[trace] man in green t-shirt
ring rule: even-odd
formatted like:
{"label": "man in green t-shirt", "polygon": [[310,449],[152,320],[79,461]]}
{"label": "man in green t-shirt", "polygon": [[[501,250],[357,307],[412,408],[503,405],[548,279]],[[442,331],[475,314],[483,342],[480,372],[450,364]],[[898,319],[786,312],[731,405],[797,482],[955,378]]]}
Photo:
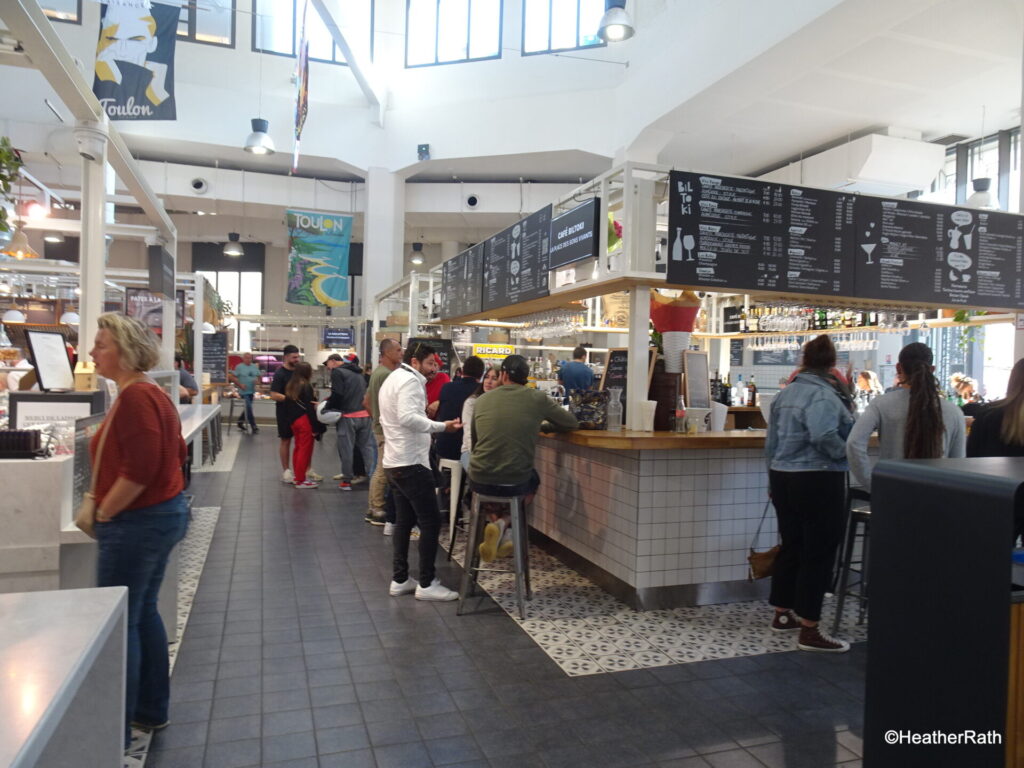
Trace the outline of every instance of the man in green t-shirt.
{"label": "man in green t-shirt", "polygon": [[394,510],[387,503],[385,498],[387,481],[380,462],[384,448],[384,434],[381,426],[378,398],[381,387],[389,374],[401,364],[403,353],[402,345],[396,339],[386,338],[380,341],[379,350],[380,354],[378,367],[371,374],[363,405],[371,412],[373,432],[376,440],[378,461],[370,481],[369,492],[369,509],[366,520],[372,524],[384,526],[384,535],[392,535]]}
{"label": "man in green t-shirt", "polygon": [[252,353],[246,352],[242,354],[242,362],[235,366],[228,378],[239,387],[239,392],[244,402],[244,413],[239,416],[239,420],[237,425],[240,430],[244,430],[247,421],[253,433],[258,432],[253,411],[253,401],[256,390],[256,386],[260,378],[260,370],[253,360]]}
{"label": "man in green t-shirt", "polygon": [[[541,391],[526,387],[530,371],[528,362],[520,355],[509,355],[501,364],[498,387],[477,397],[469,427],[472,436],[469,472],[471,487],[482,494],[509,495],[511,486],[518,486],[513,494],[523,496],[528,505],[539,486],[539,476],[534,468],[535,450],[540,432],[570,431],[579,428],[576,418]],[[484,540],[478,547],[484,563],[512,553],[512,542],[506,513],[489,515],[490,522],[485,526]],[[487,490],[488,486],[505,486],[491,491]]]}

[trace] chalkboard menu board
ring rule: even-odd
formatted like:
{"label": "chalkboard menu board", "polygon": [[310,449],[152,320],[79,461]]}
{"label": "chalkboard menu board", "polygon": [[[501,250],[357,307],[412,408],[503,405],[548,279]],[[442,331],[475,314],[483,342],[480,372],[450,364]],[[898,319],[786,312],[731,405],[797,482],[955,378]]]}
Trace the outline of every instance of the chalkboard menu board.
{"label": "chalkboard menu board", "polygon": [[[616,387],[621,388],[621,399],[624,417],[627,400],[627,375],[629,360],[629,351],[625,348],[608,349],[604,372],[599,387],[599,391]],[[649,351],[647,374],[648,390],[653,374],[657,352],[656,348],[651,347]],[[647,399],[646,390],[642,399]]]}
{"label": "chalkboard menu board", "polygon": [[343,347],[352,346],[354,342],[354,329],[350,328],[323,328],[323,345],[327,347]]}
{"label": "chalkboard menu board", "polygon": [[842,296],[852,296],[854,283],[852,251],[853,197],[835,192],[743,179],[672,171],[670,180],[669,225],[670,254],[667,277],[670,283],[718,288],[779,291]]}
{"label": "chalkboard menu board", "polygon": [[[753,365],[783,365],[797,367],[802,364],[802,348],[800,349],[772,350],[757,350],[753,352]],[[850,353],[846,351],[837,351],[837,368],[850,363]]]}
{"label": "chalkboard menu board", "polygon": [[743,312],[743,307],[726,307],[722,309],[723,321],[723,326],[722,331],[725,333],[740,333],[743,329],[741,316]]}
{"label": "chalkboard menu board", "polygon": [[549,252],[551,225],[551,206],[549,205],[487,240],[484,256],[483,281],[483,309],[488,310],[506,306],[548,295]]}
{"label": "chalkboard menu board", "polygon": [[480,312],[482,308],[483,265],[485,249],[485,243],[479,243],[445,262],[442,267],[441,318],[457,317]]}
{"label": "chalkboard menu board", "polygon": [[739,339],[732,339],[729,343],[730,366],[741,366],[743,363],[743,341]]}
{"label": "chalkboard menu board", "polygon": [[1019,309],[1023,307],[1022,274],[1024,251],[1024,216],[903,200],[861,197],[856,200],[856,276],[855,295],[869,298]]}
{"label": "chalkboard menu board", "polygon": [[76,419],[74,441],[72,510],[78,510],[85,493],[90,489],[92,477],[91,461],[89,451],[89,442],[98,431],[106,414],[97,414],[88,417]]}
{"label": "chalkboard menu board", "polygon": [[204,335],[203,340],[203,373],[209,373],[211,383],[227,383],[228,341],[228,333],[223,331]]}
{"label": "chalkboard menu board", "polygon": [[555,269],[579,261],[595,257],[599,246],[599,233],[600,199],[594,198],[554,218],[551,223],[550,269]]}

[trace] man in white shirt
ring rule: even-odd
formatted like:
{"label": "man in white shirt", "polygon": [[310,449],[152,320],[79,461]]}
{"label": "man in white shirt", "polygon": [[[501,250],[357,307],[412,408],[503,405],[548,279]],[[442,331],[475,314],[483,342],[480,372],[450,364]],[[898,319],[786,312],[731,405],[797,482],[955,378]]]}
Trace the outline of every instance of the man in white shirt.
{"label": "man in white shirt", "polygon": [[[382,464],[392,490],[395,506],[393,577],[389,592],[394,597],[414,592],[417,600],[448,601],[457,599],[458,593],[443,586],[435,576],[435,565],[441,520],[429,457],[431,434],[439,432],[457,432],[462,426],[459,419],[436,423],[426,416],[426,377],[436,369],[435,349],[423,344],[416,344],[406,352],[403,363],[389,375],[382,385],[378,396],[380,421],[384,434],[384,450]],[[420,531],[419,546],[419,584],[409,577],[408,554],[410,532],[417,523]]]}

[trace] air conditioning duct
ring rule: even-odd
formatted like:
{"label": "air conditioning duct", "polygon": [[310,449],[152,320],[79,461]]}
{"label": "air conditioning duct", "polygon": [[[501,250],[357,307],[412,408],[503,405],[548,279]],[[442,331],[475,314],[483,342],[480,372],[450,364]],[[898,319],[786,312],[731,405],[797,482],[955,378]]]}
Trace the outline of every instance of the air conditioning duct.
{"label": "air conditioning duct", "polygon": [[946,148],[942,145],[908,138],[878,134],[870,134],[788,165],[759,177],[761,180],[885,196],[899,196],[915,190],[927,190],[944,165]]}

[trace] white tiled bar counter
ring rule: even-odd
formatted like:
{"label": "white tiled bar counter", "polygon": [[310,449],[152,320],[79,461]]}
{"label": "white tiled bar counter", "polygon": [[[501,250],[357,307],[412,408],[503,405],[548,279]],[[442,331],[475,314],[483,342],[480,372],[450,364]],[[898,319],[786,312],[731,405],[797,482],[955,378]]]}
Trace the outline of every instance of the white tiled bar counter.
{"label": "white tiled bar counter", "polygon": [[[532,508],[530,523],[557,555],[636,608],[649,609],[750,599],[765,596],[768,582],[747,582],[747,554],[767,499],[767,474],[763,432],[734,431],[693,435],[659,432],[576,432],[541,438],[536,457],[542,484]],[[775,515],[770,512],[757,547],[763,550],[776,542]]]}

